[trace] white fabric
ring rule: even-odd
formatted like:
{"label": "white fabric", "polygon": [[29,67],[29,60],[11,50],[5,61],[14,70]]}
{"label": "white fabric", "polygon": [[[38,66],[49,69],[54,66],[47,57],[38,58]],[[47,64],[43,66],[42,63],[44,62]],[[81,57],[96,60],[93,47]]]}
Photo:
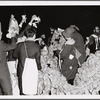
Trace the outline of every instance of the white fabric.
{"label": "white fabric", "polygon": [[65,46],[67,43],[67,45],[71,45],[75,44],[75,40],[71,38],[65,38],[68,40],[65,42]]}
{"label": "white fabric", "polygon": [[70,54],[69,56],[69,60],[70,58],[72,60],[74,57],[74,55]]}
{"label": "white fabric", "polygon": [[87,46],[86,51],[86,56],[90,55],[90,50]]}
{"label": "white fabric", "polygon": [[38,72],[37,65],[35,59],[26,58],[25,60],[24,71],[23,69],[22,80],[22,85],[23,93],[27,95],[33,95],[37,93],[37,89],[38,79]]}
{"label": "white fabric", "polygon": [[65,29],[58,28],[58,30],[59,32],[63,32],[64,30]]}
{"label": "white fabric", "polygon": [[24,42],[26,40],[26,36],[22,36],[24,37],[21,37],[17,39],[17,43],[15,44],[21,43],[19,42]]}
{"label": "white fabric", "polygon": [[33,37],[30,37],[26,38],[26,41],[35,41],[36,35],[35,33]]}
{"label": "white fabric", "polygon": [[19,91],[18,82],[17,71],[16,66],[16,62],[14,61],[8,61],[7,64],[8,64],[8,68],[10,73],[11,81],[12,85],[13,95],[20,95]]}
{"label": "white fabric", "polygon": [[98,48],[98,41],[99,39],[97,35],[93,34],[90,36],[93,36],[95,38],[96,46],[96,51]]}
{"label": "white fabric", "polygon": [[94,38],[98,38],[98,36],[94,34],[90,35],[94,37]]}

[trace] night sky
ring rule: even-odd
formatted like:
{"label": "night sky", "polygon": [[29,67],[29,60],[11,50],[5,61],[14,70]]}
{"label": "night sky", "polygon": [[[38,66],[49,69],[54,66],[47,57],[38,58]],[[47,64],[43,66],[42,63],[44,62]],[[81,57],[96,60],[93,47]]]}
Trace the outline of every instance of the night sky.
{"label": "night sky", "polygon": [[18,24],[21,20],[21,15],[26,14],[27,18],[27,23],[23,25],[23,29],[27,24],[31,18],[31,16],[35,14],[41,18],[41,22],[38,26],[37,33],[39,37],[42,34],[46,34],[47,38],[49,37],[50,33],[50,27],[55,28],[62,28],[64,29],[69,26],[73,24],[79,27],[80,31],[80,32],[84,38],[87,36],[88,36],[93,33],[93,30],[96,25],[98,25],[100,28],[100,6],[0,6],[0,20],[2,24],[2,30],[4,34],[3,37],[3,39],[5,39],[5,35],[7,32],[9,24],[9,22],[11,14],[14,14],[15,17],[18,22]]}

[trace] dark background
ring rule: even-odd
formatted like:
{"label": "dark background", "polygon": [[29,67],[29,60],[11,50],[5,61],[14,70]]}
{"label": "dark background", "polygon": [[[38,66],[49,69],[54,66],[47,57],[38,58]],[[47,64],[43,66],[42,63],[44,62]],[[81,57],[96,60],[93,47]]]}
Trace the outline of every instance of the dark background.
{"label": "dark background", "polygon": [[0,19],[2,26],[3,36],[3,40],[6,40],[5,36],[7,32],[9,24],[9,21],[12,13],[15,17],[18,22],[18,24],[21,20],[21,15],[26,14],[27,18],[27,23],[22,27],[24,28],[30,20],[32,15],[37,14],[35,15],[40,16],[41,20],[41,22],[38,26],[37,32],[37,36],[40,36],[42,34],[46,34],[47,38],[50,36],[50,27],[57,28],[62,28],[64,29],[69,26],[73,24],[80,28],[80,32],[84,38],[84,40],[86,36],[88,36],[93,33],[93,30],[95,26],[100,26],[100,6],[0,6]]}

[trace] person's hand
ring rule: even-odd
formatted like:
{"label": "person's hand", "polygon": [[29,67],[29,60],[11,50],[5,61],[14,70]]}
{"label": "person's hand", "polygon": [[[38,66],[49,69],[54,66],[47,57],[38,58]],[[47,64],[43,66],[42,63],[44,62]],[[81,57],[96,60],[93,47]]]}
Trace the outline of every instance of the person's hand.
{"label": "person's hand", "polygon": [[40,18],[35,15],[33,15],[31,19],[31,21],[34,21],[35,19],[35,23],[38,23],[42,20]]}
{"label": "person's hand", "polygon": [[19,27],[22,27],[23,23],[26,23],[26,18],[27,20],[26,15],[22,15],[22,20],[19,25]]}
{"label": "person's hand", "polygon": [[26,18],[27,20],[26,15],[22,15],[22,23],[24,23],[25,22],[26,24]]}
{"label": "person's hand", "polygon": [[33,15],[31,19],[32,22],[34,20],[38,17],[35,15]]}

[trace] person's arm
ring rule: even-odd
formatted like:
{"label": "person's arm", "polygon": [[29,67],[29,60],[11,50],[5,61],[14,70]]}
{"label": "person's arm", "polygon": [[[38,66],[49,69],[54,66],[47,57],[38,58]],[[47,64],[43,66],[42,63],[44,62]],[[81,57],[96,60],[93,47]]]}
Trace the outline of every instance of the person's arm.
{"label": "person's arm", "polygon": [[36,54],[36,56],[35,56],[38,69],[39,70],[41,70],[42,66],[41,68],[40,57],[40,47]]}
{"label": "person's arm", "polygon": [[32,25],[34,18],[34,17],[33,15],[30,21],[23,31],[16,37],[19,38],[23,36],[25,31],[29,29]]}
{"label": "person's arm", "polygon": [[6,52],[12,50],[16,48],[16,38],[13,37],[11,40],[11,44],[8,44],[4,42],[3,42],[2,46],[3,44],[3,50]]}
{"label": "person's arm", "polygon": [[23,36],[24,36],[24,32],[31,27],[29,24],[28,24],[22,32],[16,37],[17,39]]}
{"label": "person's arm", "polygon": [[17,59],[18,57],[18,43],[17,46],[12,55],[14,59]]}
{"label": "person's arm", "polygon": [[22,19],[19,25],[20,30],[21,29],[23,24],[26,23],[26,18],[27,20],[26,15],[22,15]]}

